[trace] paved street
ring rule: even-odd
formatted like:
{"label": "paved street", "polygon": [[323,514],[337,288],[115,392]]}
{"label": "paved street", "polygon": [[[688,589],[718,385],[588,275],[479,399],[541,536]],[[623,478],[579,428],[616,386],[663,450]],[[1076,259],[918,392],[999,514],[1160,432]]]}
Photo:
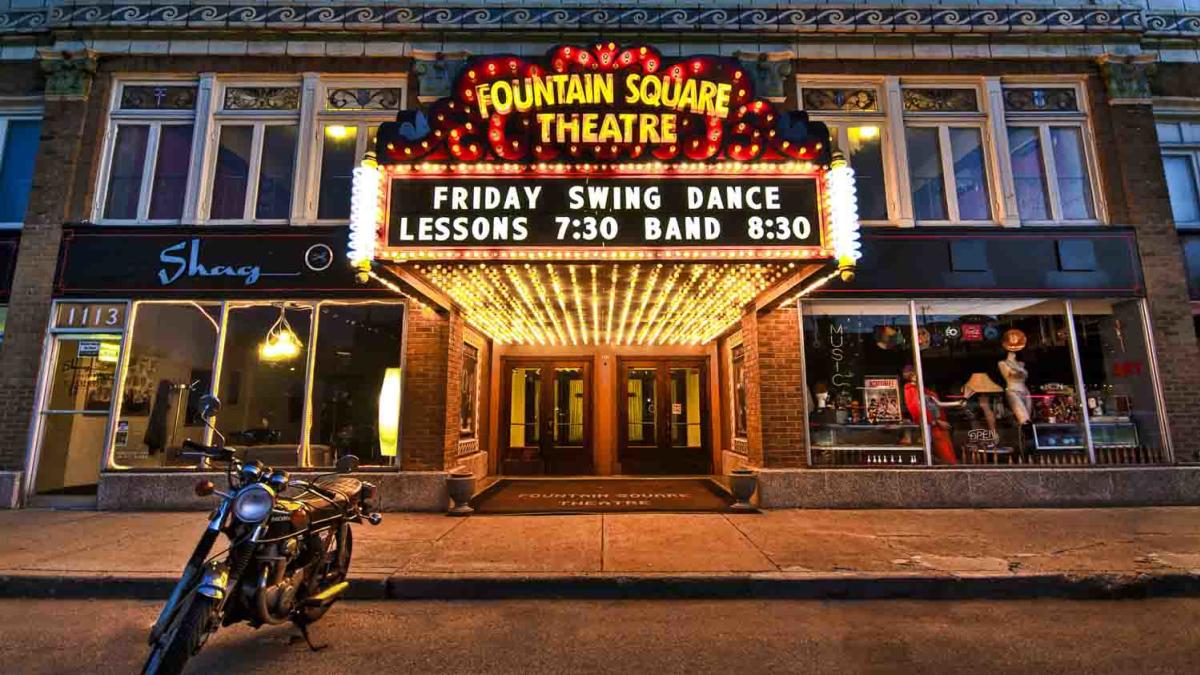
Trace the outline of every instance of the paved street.
{"label": "paved street", "polygon": [[[220,632],[193,663],[193,673],[279,673],[290,672],[357,673],[514,673],[597,672],[630,673],[862,673],[1194,673],[1200,657],[1200,599],[1156,599],[1139,601],[880,602],[688,601],[350,602],[339,604],[314,631],[317,641],[332,643],[326,651],[312,655],[289,626],[254,631],[241,625]],[[157,603],[135,601],[0,600],[0,662],[7,673],[136,673],[144,650],[144,632],[157,610]]]}

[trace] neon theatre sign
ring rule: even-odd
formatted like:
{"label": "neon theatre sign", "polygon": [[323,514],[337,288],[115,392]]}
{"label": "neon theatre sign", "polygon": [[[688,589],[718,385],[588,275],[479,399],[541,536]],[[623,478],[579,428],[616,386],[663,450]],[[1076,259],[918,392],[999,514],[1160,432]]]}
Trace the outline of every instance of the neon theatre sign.
{"label": "neon theatre sign", "polygon": [[422,110],[404,111],[378,130],[375,155],[354,171],[350,259],[365,270],[375,258],[392,261],[666,260],[754,261],[833,260],[848,278],[860,254],[853,172],[844,159],[831,154],[828,128],[799,111],[780,112],[771,101],[756,96],[752,75],[735,59],[707,55],[668,59],[650,46],[621,47],[610,43],[593,47],[559,46],[535,61],[515,56],[477,57],[464,64],[451,95]]}

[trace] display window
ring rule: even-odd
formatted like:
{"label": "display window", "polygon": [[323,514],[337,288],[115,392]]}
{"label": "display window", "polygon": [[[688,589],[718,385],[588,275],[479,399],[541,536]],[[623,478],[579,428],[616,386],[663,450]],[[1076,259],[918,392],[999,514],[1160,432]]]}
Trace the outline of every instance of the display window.
{"label": "display window", "polygon": [[926,462],[920,419],[919,402],[914,397],[915,406],[906,405],[907,378],[915,378],[910,312],[908,302],[811,303],[804,303],[803,330],[812,463],[818,465],[918,465]]}
{"label": "display window", "polygon": [[834,302],[812,301],[802,303],[803,342],[811,464],[822,466],[904,465],[1074,466],[1092,464],[1151,464],[1171,461],[1161,422],[1157,384],[1141,300],[947,299],[943,300]]}
{"label": "display window", "polygon": [[1075,332],[1078,342],[1085,402],[1097,463],[1107,464],[1156,463],[1168,461],[1161,429],[1153,358],[1146,336],[1141,302],[1136,300],[1084,300],[1072,302]]}
{"label": "display window", "polygon": [[931,434],[931,452],[936,464],[1083,464],[1089,461],[1065,304],[1057,300],[1005,300],[995,301],[917,301],[917,325]]}

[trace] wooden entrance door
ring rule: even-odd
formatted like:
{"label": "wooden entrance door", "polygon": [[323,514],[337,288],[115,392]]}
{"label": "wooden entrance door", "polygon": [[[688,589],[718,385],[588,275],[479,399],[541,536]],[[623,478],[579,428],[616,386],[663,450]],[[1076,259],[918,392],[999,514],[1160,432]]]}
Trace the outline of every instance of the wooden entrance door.
{"label": "wooden entrance door", "polygon": [[503,393],[502,417],[504,429],[500,472],[507,475],[587,475],[593,473],[591,442],[591,369],[588,361],[528,360],[505,359],[503,363],[502,389]]}
{"label": "wooden entrance door", "polygon": [[618,384],[619,430],[618,456],[622,473],[660,475],[683,474],[709,474],[712,468],[709,440],[706,361],[699,359],[656,359],[652,360],[621,360]]}

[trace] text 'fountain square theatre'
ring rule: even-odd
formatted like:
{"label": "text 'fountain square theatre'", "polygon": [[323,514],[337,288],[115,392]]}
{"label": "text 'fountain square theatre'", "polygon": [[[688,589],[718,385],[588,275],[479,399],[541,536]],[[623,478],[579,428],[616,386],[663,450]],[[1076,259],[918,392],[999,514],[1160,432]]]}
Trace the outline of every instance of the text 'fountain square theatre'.
{"label": "text 'fountain square theatre'", "polygon": [[[512,477],[704,477],[756,470],[760,505],[1018,505],[1138,501],[1122,487],[1170,482],[1168,501],[1187,498],[1168,419],[1137,230],[1108,224],[1099,157],[1087,117],[1104,89],[1071,72],[1010,86],[1000,77],[958,77],[949,88],[893,76],[826,75],[808,83],[801,59],[781,71],[776,62],[606,42],[426,61],[415,69],[430,85],[389,87],[384,73],[340,87],[315,74],[295,90],[224,77],[148,88],[118,75],[105,107],[114,122],[103,144],[94,222],[63,226],[29,452],[25,498],[95,493],[102,507],[148,507],[168,484],[185,490],[205,468],[179,451],[184,438],[210,439],[196,408],[199,395],[212,390],[224,402],[214,424],[246,458],[315,472],[351,452],[381,481],[393,508],[444,509],[447,474],[470,471],[479,485]],[[141,104],[156,108],[145,151],[169,164],[171,143],[204,154],[179,188],[183,214],[174,224],[142,226],[156,209],[169,210],[152,163],[122,204],[122,146],[144,116]],[[1038,185],[1046,187],[1037,228],[1019,226]],[[289,153],[319,158],[286,166]]]}

